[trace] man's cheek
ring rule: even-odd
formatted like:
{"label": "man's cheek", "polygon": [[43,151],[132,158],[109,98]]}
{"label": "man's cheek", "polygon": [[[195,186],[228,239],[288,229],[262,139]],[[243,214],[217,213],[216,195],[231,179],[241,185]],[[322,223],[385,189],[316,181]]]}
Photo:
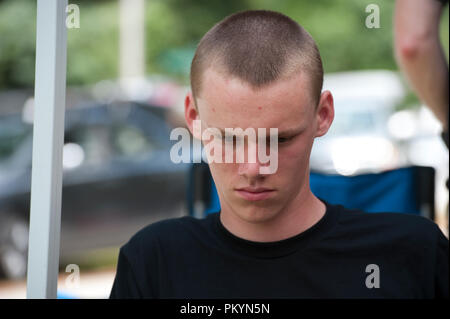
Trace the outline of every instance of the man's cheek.
{"label": "man's cheek", "polygon": [[311,148],[306,145],[303,143],[295,143],[297,144],[293,144],[279,152],[279,162],[292,163],[297,163],[300,161],[304,161],[305,159],[309,160],[309,155]]}

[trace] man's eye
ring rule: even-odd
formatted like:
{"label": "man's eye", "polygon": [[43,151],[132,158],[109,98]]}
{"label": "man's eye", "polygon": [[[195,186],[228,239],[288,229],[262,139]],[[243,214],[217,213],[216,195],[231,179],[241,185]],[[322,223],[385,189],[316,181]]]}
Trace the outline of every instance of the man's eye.
{"label": "man's eye", "polygon": [[281,143],[286,143],[292,139],[292,137],[279,137],[278,139],[278,143],[283,144]]}

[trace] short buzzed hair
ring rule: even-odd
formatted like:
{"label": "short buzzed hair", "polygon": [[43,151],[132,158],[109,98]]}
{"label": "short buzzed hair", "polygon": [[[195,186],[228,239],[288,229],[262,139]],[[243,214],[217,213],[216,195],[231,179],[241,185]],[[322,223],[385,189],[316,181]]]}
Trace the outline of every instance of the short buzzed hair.
{"label": "short buzzed hair", "polygon": [[259,88],[272,83],[279,79],[289,77],[295,73],[304,71],[309,75],[314,102],[317,104],[321,93],[323,81],[323,68],[320,54],[315,42],[309,33],[295,21],[281,13],[263,10],[251,10],[233,14],[227,17],[213,27],[204,35],[199,44],[192,62],[190,76],[192,92],[195,100],[200,93],[202,86],[202,75],[207,68],[212,67],[240,79],[254,87]]}

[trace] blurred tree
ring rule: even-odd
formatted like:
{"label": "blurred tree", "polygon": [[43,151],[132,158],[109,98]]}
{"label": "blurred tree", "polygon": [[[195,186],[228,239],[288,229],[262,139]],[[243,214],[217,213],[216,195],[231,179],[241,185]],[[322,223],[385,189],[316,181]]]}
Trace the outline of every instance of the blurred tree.
{"label": "blurred tree", "polygon": [[[80,8],[80,29],[68,29],[67,81],[69,85],[91,83],[104,79],[116,77],[118,56],[118,28],[117,5],[116,1],[76,1]],[[34,87],[36,23],[36,2],[27,0],[7,0],[0,3],[0,88],[29,87]]]}
{"label": "blurred tree", "polygon": [[118,1],[69,1],[69,2],[78,4],[80,8],[80,29],[68,29],[67,70],[67,81],[69,85],[94,83],[106,79],[114,78],[118,76],[119,61],[119,28]]}
{"label": "blurred tree", "polygon": [[14,1],[6,1],[0,2],[0,88],[7,87],[31,86],[34,81],[35,49],[36,6],[34,2],[19,0]]}
{"label": "blurred tree", "polygon": [[[146,0],[146,68],[148,73],[164,73],[169,74],[187,82],[190,63],[197,43],[204,33],[222,18],[235,12],[250,9],[267,9],[281,12],[293,18],[301,24],[310,32],[317,42],[323,58],[325,72],[364,69],[397,69],[392,50],[392,16],[394,4],[393,0],[318,0],[312,1],[282,0]],[[68,60],[67,79],[69,85],[94,83],[104,79],[116,78],[118,74],[118,0],[78,0],[68,2],[79,4],[80,10],[81,28],[68,30]],[[23,0],[2,0],[0,4],[0,88],[13,87],[33,87],[34,73],[36,6],[35,1]],[[368,14],[364,10],[368,4],[377,4],[380,9],[380,29],[370,29],[365,26],[365,20]],[[448,7],[442,23],[441,34],[445,50],[448,58]]]}

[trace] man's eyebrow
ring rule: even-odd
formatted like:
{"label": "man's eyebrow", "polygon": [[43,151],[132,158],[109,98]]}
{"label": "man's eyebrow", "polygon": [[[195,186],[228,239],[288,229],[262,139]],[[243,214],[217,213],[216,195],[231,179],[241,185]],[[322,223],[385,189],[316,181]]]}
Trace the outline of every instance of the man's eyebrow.
{"label": "man's eyebrow", "polygon": [[305,130],[304,126],[300,126],[302,127],[295,128],[291,128],[283,130],[279,130],[278,133],[279,136],[294,136],[300,134],[301,132]]}
{"label": "man's eyebrow", "polygon": [[[299,134],[306,129],[302,126],[297,128],[292,128],[286,129],[282,131],[278,130],[278,136],[294,136]],[[225,136],[226,134],[225,129],[219,128],[215,128],[217,129],[221,132],[222,136]],[[266,131],[269,135],[270,133],[270,129],[266,129]],[[229,128],[234,130],[236,128]],[[257,130],[254,131],[257,132]]]}

